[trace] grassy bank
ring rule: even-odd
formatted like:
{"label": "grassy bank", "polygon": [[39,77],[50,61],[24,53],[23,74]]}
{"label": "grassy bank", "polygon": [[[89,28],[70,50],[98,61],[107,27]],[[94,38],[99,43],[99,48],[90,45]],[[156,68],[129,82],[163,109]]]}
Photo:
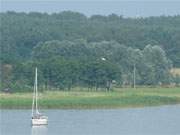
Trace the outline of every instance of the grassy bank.
{"label": "grassy bank", "polygon": [[[180,88],[141,88],[137,89],[125,88],[123,89],[116,89],[112,92],[93,92],[73,91],[69,92],[55,91],[51,91],[53,92],[48,91],[43,93],[39,93],[39,99],[40,108],[50,109],[52,108],[73,109],[81,109],[102,108],[111,108],[132,107],[154,106],[172,104],[176,104],[180,103]],[[32,93],[16,93],[10,94],[0,93],[0,108],[6,108],[11,109],[15,108],[18,109],[27,108],[31,108],[32,100]]]}

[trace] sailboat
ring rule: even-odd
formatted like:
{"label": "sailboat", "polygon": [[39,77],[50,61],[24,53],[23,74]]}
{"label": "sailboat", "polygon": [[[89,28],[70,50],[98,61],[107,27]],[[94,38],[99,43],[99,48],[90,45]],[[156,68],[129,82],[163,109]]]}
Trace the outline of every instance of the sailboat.
{"label": "sailboat", "polygon": [[32,110],[32,120],[31,118],[32,125],[37,125],[35,126],[40,125],[47,125],[48,123],[48,117],[40,113],[39,114],[38,107],[38,96],[37,81],[37,67],[35,70],[35,75],[34,90],[33,95]]}

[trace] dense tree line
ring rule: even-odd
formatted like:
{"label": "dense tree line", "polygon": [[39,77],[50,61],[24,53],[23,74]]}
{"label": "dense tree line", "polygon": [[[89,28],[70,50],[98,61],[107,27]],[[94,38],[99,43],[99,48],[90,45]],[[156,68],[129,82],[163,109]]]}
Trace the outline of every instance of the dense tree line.
{"label": "dense tree line", "polygon": [[0,13],[0,18],[1,22],[0,29],[1,34],[0,38],[1,56],[1,75],[3,88],[9,87],[16,89],[30,89],[33,84],[34,67],[37,66],[39,75],[39,85],[46,89],[66,89],[70,90],[73,87],[80,86],[99,89],[98,88],[102,87],[108,89],[109,91],[113,82],[121,86],[124,85],[132,85],[133,81],[133,72],[136,71],[136,83],[140,85],[150,85],[169,84],[174,80],[168,71],[173,67],[180,67],[180,16],[168,16],[141,18],[126,18],[112,14],[108,16],[94,15],[88,18],[84,14],[68,11],[64,12],[50,14],[33,12],[29,13],[18,13],[12,12]]}
{"label": "dense tree line", "polygon": [[66,41],[68,40],[61,41],[55,40],[50,41],[42,42],[33,48],[32,55],[31,59],[25,62],[20,62],[15,64],[11,67],[6,64],[7,67],[5,67],[7,76],[6,80],[9,81],[4,83],[9,87],[12,87],[16,89],[29,89],[33,86],[34,72],[33,70],[36,65],[39,70],[39,85],[43,87],[43,89],[65,89],[69,90],[73,87],[79,86],[98,89],[98,88],[102,88],[110,90],[113,82],[120,86],[125,85],[133,86],[133,72],[136,67],[136,83],[139,85],[154,85],[169,84],[172,82],[172,78],[169,72],[172,66],[171,61],[167,58],[164,50],[158,46],[147,45],[143,50],[138,49],[134,49],[120,44],[114,41],[107,41],[88,43],[84,40]]}

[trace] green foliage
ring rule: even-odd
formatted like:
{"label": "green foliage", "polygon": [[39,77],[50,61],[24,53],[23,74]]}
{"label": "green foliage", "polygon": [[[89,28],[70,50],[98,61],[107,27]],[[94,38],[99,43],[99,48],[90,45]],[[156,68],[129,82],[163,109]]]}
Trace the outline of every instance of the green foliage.
{"label": "green foliage", "polygon": [[121,78],[120,69],[114,64],[107,61],[97,60],[98,61],[94,61],[86,63],[83,69],[82,70],[82,78],[83,82],[89,86],[90,87],[95,86],[97,90],[100,87],[106,87],[108,91],[109,89],[110,91],[111,84],[113,80],[120,80]]}
{"label": "green foliage", "polygon": [[34,67],[38,66],[38,72],[39,86],[48,89],[58,89],[69,90],[73,87],[78,86],[87,86],[91,88],[95,87],[97,89],[100,87],[110,90],[113,81],[121,85],[132,85],[133,81],[133,74],[134,66],[136,69],[136,82],[140,85],[148,85],[169,84],[171,81],[171,76],[168,72],[172,66],[180,67],[180,35],[180,16],[157,17],[141,18],[125,18],[114,14],[107,16],[95,15],[88,18],[84,15],[79,13],[68,11],[64,12],[50,14],[33,12],[27,13],[20,13],[12,12],[0,13],[1,24],[0,29],[1,34],[0,39],[1,54],[0,59],[3,66],[11,65],[11,70],[7,70],[8,68],[2,69],[3,84],[2,89],[9,87],[14,87],[11,89],[22,89],[18,86],[21,85],[32,87],[33,85]]}
{"label": "green foliage", "polygon": [[66,40],[70,41],[78,39],[84,39],[90,42],[102,41],[106,40],[108,41],[112,40],[116,41],[121,44],[135,48],[142,49],[148,44],[156,44],[160,46],[164,49],[168,56],[172,61],[174,66],[180,66],[180,55],[179,51],[180,35],[180,16],[169,16],[167,17],[163,16],[159,17],[139,18],[123,18],[122,16],[118,16],[114,14],[107,16],[95,15],[88,18],[82,14],[69,11],[65,11],[67,12],[55,13],[50,15],[45,13],[44,14],[35,12],[27,13],[18,13],[12,12],[0,13],[1,22],[0,29],[1,33],[0,44],[3,50],[3,55],[1,55],[2,59],[6,62],[13,62],[12,58],[16,60],[19,59],[28,59],[31,53],[33,47],[37,45],[40,42],[55,40],[60,40],[58,41]]}
{"label": "green foliage", "polygon": [[[170,83],[170,77],[171,77],[169,72],[171,68],[171,63],[167,58],[165,53],[163,49],[162,49],[158,46],[153,46],[149,45],[145,47],[143,51],[143,61],[145,65],[143,65],[147,68],[144,68],[146,73],[148,72],[151,74],[145,74],[143,80],[145,84],[157,84],[166,83],[166,84]],[[141,71],[143,72],[143,68]]]}

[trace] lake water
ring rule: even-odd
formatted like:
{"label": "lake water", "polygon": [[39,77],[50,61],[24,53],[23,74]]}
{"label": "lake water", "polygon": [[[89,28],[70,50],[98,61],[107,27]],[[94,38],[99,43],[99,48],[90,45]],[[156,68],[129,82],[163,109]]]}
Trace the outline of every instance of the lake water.
{"label": "lake water", "polygon": [[42,110],[49,118],[49,122],[47,126],[31,127],[30,121],[31,115],[31,110],[1,110],[0,113],[1,117],[0,122],[0,135],[180,135],[180,105],[175,105],[171,106],[151,107],[142,108],[126,109],[93,110]]}

